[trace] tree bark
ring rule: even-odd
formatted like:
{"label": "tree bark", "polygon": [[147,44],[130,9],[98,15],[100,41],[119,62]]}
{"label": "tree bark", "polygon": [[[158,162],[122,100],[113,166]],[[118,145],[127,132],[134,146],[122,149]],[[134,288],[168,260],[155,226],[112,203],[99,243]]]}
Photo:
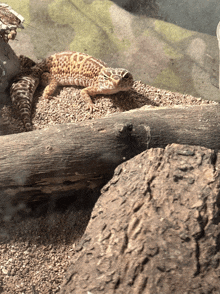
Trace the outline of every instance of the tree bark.
{"label": "tree bark", "polygon": [[220,108],[218,104],[205,106],[198,106],[137,110],[116,114],[106,118],[75,124],[56,125],[47,129],[24,133],[5,136],[0,136],[0,187],[6,196],[10,194],[16,196],[18,192],[25,192],[31,195],[36,192],[49,194],[60,191],[77,190],[83,188],[92,188],[102,185],[107,177],[111,176],[116,166],[149,148],[164,147],[168,144],[177,143],[202,146],[213,149],[218,149],[220,144]]}

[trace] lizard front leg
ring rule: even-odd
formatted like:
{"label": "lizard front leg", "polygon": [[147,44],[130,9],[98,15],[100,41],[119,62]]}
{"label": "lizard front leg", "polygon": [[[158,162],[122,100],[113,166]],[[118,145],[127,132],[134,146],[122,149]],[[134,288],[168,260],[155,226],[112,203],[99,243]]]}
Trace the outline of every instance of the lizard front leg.
{"label": "lizard front leg", "polygon": [[94,104],[92,101],[91,97],[89,96],[96,96],[94,95],[98,94],[96,90],[95,90],[93,86],[89,87],[82,89],[80,94],[83,99],[87,102],[87,108],[92,114],[93,110],[97,110],[98,109]]}

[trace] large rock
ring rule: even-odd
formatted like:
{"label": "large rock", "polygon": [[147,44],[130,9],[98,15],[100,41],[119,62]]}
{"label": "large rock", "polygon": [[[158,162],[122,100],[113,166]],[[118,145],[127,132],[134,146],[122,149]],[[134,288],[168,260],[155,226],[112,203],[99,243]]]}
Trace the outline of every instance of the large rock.
{"label": "large rock", "polygon": [[23,28],[23,24],[24,18],[15,11],[9,6],[3,3],[0,3],[0,108],[5,103],[7,103],[7,97],[9,101],[8,95],[6,94],[6,90],[10,84],[12,78],[19,72],[20,68],[20,63],[17,57],[11,48],[8,44],[8,40],[14,40],[16,36],[16,32],[17,28]]}
{"label": "large rock", "polygon": [[19,72],[20,64],[18,58],[8,44],[4,42],[2,38],[0,38],[0,106],[9,101],[10,101],[9,97],[6,93],[5,91],[7,87],[8,87],[10,83],[12,78]]}
{"label": "large rock", "polygon": [[219,204],[220,186],[218,172],[220,167],[219,160],[214,151],[203,147],[187,146],[172,144],[163,149],[150,149],[117,167],[111,181],[103,188],[101,196],[96,204],[87,228],[81,241],[76,247],[76,252],[74,258],[61,288],[61,293],[88,294],[109,293],[137,294],[146,293],[150,294],[191,293],[197,294],[208,293],[220,293],[220,244]]}

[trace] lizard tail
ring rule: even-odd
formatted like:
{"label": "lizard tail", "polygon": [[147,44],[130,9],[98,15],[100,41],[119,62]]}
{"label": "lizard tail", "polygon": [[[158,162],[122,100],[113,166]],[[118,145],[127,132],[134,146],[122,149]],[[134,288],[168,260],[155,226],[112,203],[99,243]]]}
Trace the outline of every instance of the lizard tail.
{"label": "lizard tail", "polygon": [[12,102],[12,103],[19,113],[24,124],[26,131],[31,131],[32,129],[31,118],[31,114],[33,102],[33,99],[34,93],[39,83],[39,77],[35,76],[27,76],[23,75],[25,76],[21,76],[14,81],[11,86],[10,90],[10,94]]}

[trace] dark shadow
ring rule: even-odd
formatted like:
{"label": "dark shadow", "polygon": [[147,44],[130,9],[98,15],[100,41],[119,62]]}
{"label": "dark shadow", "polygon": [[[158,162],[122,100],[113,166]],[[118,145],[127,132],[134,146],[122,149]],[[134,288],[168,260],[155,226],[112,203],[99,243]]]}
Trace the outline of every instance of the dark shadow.
{"label": "dark shadow", "polygon": [[[148,94],[147,93],[143,94],[139,93],[134,89],[132,87],[132,89],[126,92],[119,92],[115,94],[110,95],[106,95],[106,98],[109,98],[116,109],[117,108],[121,110],[122,112],[140,108],[141,107],[148,105],[155,106],[159,106],[159,103],[155,102],[148,98]],[[97,98],[98,100],[100,95],[98,95],[93,98],[94,103]]]}
{"label": "dark shadow", "polygon": [[169,0],[165,1],[161,0],[140,0],[136,1],[130,0],[111,0],[116,4],[127,11],[137,15],[145,15],[145,16],[163,20],[174,24],[186,29],[215,36],[216,34],[216,29],[217,25],[220,20],[219,16],[220,10],[220,5],[218,0],[211,1],[203,0],[197,2],[195,6],[193,2],[189,1]]}
{"label": "dark shadow", "polygon": [[134,13],[132,14],[145,15],[150,17],[154,17],[158,16],[158,13],[159,7],[156,0],[140,0],[136,1],[130,0],[113,0],[113,2],[122,8],[129,12]]}
{"label": "dark shadow", "polygon": [[27,242],[31,244],[43,244],[45,245],[52,244],[56,245],[73,243],[81,238],[88,224],[92,210],[96,202],[100,195],[100,189],[86,189],[78,191],[70,191],[59,194],[54,193],[49,198],[47,193],[41,193],[38,191],[30,198],[23,192],[17,194],[15,199],[5,205],[0,214],[0,228],[1,226],[0,242],[5,244],[16,241]]}

